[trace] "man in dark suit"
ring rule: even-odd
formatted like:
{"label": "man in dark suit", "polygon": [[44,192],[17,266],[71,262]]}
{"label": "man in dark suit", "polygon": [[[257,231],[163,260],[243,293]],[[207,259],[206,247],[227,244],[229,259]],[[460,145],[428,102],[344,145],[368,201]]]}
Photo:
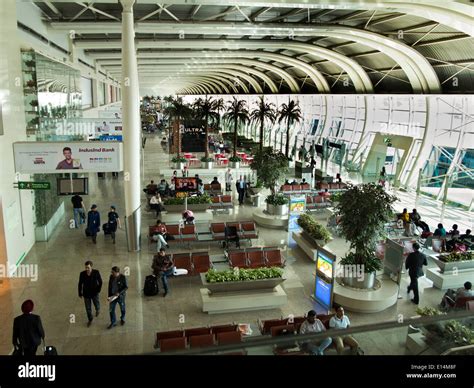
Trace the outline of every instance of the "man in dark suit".
{"label": "man in dark suit", "polygon": [[37,348],[41,343],[45,336],[40,317],[32,313],[35,304],[30,300],[26,300],[21,307],[23,314],[14,318],[13,331],[13,343],[15,350],[19,349],[21,355],[26,356],[32,356],[36,355]]}
{"label": "man in dark suit", "polygon": [[241,174],[239,179],[236,183],[236,188],[238,193],[238,197],[239,205],[243,205],[244,198],[246,189],[246,183],[244,179]]}
{"label": "man in dark suit", "polygon": [[126,278],[123,274],[120,273],[120,268],[115,265],[112,269],[108,287],[108,300],[110,304],[109,310],[111,323],[108,327],[109,330],[116,325],[116,320],[115,309],[118,302],[121,312],[121,325],[125,325],[125,315],[126,311],[125,304],[125,297],[128,286]]}
{"label": "man in dark suit", "polygon": [[93,319],[92,310],[92,302],[95,308],[96,314],[96,318],[99,314],[100,308],[99,295],[102,285],[102,281],[101,276],[98,270],[92,269],[93,264],[90,260],[85,262],[85,271],[81,271],[78,286],[78,294],[80,298],[84,298],[85,307],[88,318],[88,328],[91,324]]}
{"label": "man in dark suit", "polygon": [[97,234],[100,230],[100,214],[97,210],[97,204],[96,206],[95,204],[91,206],[91,210],[88,212],[87,229],[88,235],[92,237],[92,240],[94,244],[96,244],[96,240]]}
{"label": "man in dark suit", "polygon": [[414,252],[409,254],[406,260],[405,266],[408,271],[410,278],[410,284],[407,288],[407,293],[413,290],[414,298],[410,300],[417,305],[419,304],[418,278],[424,275],[422,267],[427,265],[427,258],[423,253],[419,252],[420,246],[418,243],[414,243],[413,246]]}

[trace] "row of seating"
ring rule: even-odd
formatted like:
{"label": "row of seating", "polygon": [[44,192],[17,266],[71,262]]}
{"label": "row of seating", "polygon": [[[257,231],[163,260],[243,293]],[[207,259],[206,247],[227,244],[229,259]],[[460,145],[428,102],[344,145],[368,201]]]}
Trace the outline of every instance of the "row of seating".
{"label": "row of seating", "polygon": [[204,190],[207,194],[212,195],[217,195],[222,194],[222,189],[221,184],[204,184]]}
{"label": "row of seating", "polygon": [[233,323],[233,324],[222,325],[207,327],[202,327],[189,329],[160,332],[156,333],[155,348],[159,348],[161,352],[180,350],[185,350],[189,344],[190,348],[206,347],[216,345],[220,345],[233,344],[242,342],[242,334],[239,329],[237,324]]}
{"label": "row of seating", "polygon": [[225,232],[226,228],[231,228],[235,227],[237,234],[239,238],[244,239],[250,240],[258,238],[258,231],[255,222],[251,221],[233,221],[227,222],[210,223],[210,229],[213,239],[217,241],[222,241],[226,240],[226,236]]}
{"label": "row of seating", "polygon": [[323,195],[316,195],[314,196],[306,196],[306,208],[309,210],[323,208],[332,206],[332,204],[328,197]]}
{"label": "row of seating", "polygon": [[310,184],[308,183],[304,183],[306,184],[288,185],[283,185],[280,187],[280,191],[284,193],[291,192],[296,192],[307,191],[311,190]]}
{"label": "row of seating", "polygon": [[[174,244],[184,242],[189,242],[187,243],[193,242],[198,240],[198,237],[195,225],[183,225],[183,227],[180,227],[180,224],[163,224],[166,226],[167,234],[173,237],[167,240],[167,244]],[[149,226],[149,234],[150,242],[153,241],[152,237],[156,232],[156,226]]]}
{"label": "row of seating", "polygon": [[215,195],[211,197],[212,204],[211,202],[211,209],[216,210],[218,210],[225,209],[223,210],[232,209],[234,206],[232,202],[232,198],[231,195]]}
{"label": "row of seating", "polygon": [[324,189],[333,190],[343,190],[347,189],[347,184],[342,182],[327,183],[322,181],[316,183],[316,188],[319,190],[326,190]]}
{"label": "row of seating", "polygon": [[212,263],[209,256],[208,252],[188,252],[184,253],[179,253],[169,254],[172,259],[174,263],[176,268],[185,268],[188,272],[188,276],[198,275],[198,274],[206,272],[213,267]]}
{"label": "row of seating", "polygon": [[280,249],[273,247],[257,247],[253,248],[249,248],[238,250],[230,250],[227,252],[229,263],[232,268],[236,267],[241,268],[249,268],[272,267],[278,266],[279,267],[283,267],[285,263],[282,257]]}

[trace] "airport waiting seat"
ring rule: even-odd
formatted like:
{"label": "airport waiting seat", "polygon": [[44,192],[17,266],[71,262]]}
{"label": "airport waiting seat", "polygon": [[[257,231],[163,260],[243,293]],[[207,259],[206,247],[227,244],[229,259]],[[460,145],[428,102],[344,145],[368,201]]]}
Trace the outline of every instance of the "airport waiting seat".
{"label": "airport waiting seat", "polygon": [[207,272],[211,267],[212,269],[212,265],[208,252],[193,252],[191,255],[193,265],[193,269],[195,274]]}
{"label": "airport waiting seat", "polygon": [[182,268],[187,270],[188,271],[188,275],[192,275],[193,273],[193,266],[190,253],[176,253],[172,255],[172,258],[176,268]]}
{"label": "airport waiting seat", "polygon": [[186,337],[177,337],[175,338],[169,338],[160,340],[160,345],[159,345],[161,352],[165,352],[178,350],[182,350],[186,349]]}
{"label": "airport waiting seat", "polygon": [[264,252],[261,250],[256,250],[254,251],[246,251],[247,259],[248,266],[251,268],[256,268],[265,267],[266,263],[265,261]]}
{"label": "airport waiting seat", "polygon": [[213,346],[214,344],[214,336],[211,334],[204,334],[200,335],[196,335],[189,337],[189,341],[190,345],[191,348],[202,347],[200,348],[205,347]]}
{"label": "airport waiting seat", "polygon": [[242,333],[239,331],[231,331],[227,332],[223,332],[217,333],[217,341],[218,345],[222,345],[239,343],[242,342]]}
{"label": "airport waiting seat", "polygon": [[247,256],[245,251],[229,251],[229,263],[232,268],[238,267],[239,268],[248,268]]}

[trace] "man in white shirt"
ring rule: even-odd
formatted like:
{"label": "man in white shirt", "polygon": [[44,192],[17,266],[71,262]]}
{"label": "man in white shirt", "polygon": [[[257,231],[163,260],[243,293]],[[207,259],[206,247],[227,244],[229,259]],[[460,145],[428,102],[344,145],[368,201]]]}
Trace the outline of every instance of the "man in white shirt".
{"label": "man in white shirt", "polygon": [[[350,321],[348,317],[344,314],[344,310],[341,305],[336,311],[336,315],[331,318],[329,324],[330,328],[339,329],[346,329],[350,327]],[[344,343],[350,346],[352,354],[357,354],[359,346],[358,342],[351,336],[346,336],[342,337],[338,336],[333,338],[334,340],[338,354],[342,353],[344,349]]]}
{"label": "man in white shirt", "polygon": [[[316,311],[312,310],[308,312],[306,321],[301,324],[300,330],[300,334],[317,333],[326,331],[324,324],[320,320],[316,318]],[[331,345],[332,341],[331,337],[328,337],[319,342],[307,342],[302,344],[302,348],[309,351],[312,355],[324,355],[324,351],[327,347]]]}

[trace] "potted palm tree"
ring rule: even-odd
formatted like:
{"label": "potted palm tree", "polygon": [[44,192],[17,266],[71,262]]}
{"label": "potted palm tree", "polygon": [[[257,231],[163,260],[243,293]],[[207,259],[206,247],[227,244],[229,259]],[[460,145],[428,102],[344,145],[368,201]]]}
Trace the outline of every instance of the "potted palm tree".
{"label": "potted palm tree", "polygon": [[216,124],[217,131],[220,131],[221,113],[222,112],[226,109],[223,97],[218,99],[214,100],[213,107],[214,113],[215,111],[215,116],[214,116]]}
{"label": "potted palm tree", "polygon": [[299,106],[299,103],[289,99],[288,104],[282,104],[278,113],[278,123],[285,122],[286,124],[286,147],[285,154],[287,158],[289,158],[290,136],[290,129],[293,124],[301,121],[302,117],[301,110]]}
{"label": "potted palm tree", "polygon": [[288,164],[286,156],[280,152],[274,152],[272,147],[270,147],[255,151],[254,159],[249,167],[256,172],[258,181],[261,182],[264,187],[270,190],[271,195],[266,198],[267,207],[267,211],[269,214],[282,215],[288,213],[288,198],[281,195],[277,195],[276,190],[279,181],[283,180],[288,172]]}
{"label": "potted palm tree", "polygon": [[199,98],[194,102],[193,107],[195,111],[195,115],[196,117],[205,121],[205,137],[206,141],[205,148],[205,156],[201,160],[204,164],[205,168],[212,169],[212,160],[209,156],[209,123],[210,119],[215,117],[217,114],[214,109],[215,109],[215,100],[206,96],[206,99]]}
{"label": "potted palm tree", "polygon": [[181,151],[181,132],[180,134],[181,120],[182,120],[190,116],[192,111],[188,105],[184,103],[182,97],[177,98],[172,100],[167,108],[165,108],[165,112],[170,118],[170,122],[172,121],[172,117],[176,119],[178,128],[177,137],[177,154],[176,156],[179,160]]}
{"label": "potted palm tree", "polygon": [[259,148],[261,152],[263,150],[264,134],[264,126],[265,122],[274,123],[276,119],[276,112],[273,103],[265,103],[264,96],[260,96],[260,100],[257,104],[257,108],[256,108],[251,112],[250,117],[251,121],[252,121],[260,126],[259,143]]}
{"label": "potted palm tree", "polygon": [[376,245],[383,235],[385,226],[393,217],[394,211],[392,204],[398,199],[394,196],[389,194],[380,186],[373,182],[354,186],[349,184],[347,190],[339,195],[339,200],[336,206],[336,213],[340,218],[339,226],[341,235],[349,241],[351,251],[341,259],[340,265],[359,265],[363,267],[365,276],[363,280],[359,281],[354,277],[343,277],[343,283],[356,288],[373,288],[375,281],[375,272],[383,267],[380,260],[375,254]]}
{"label": "potted palm tree", "polygon": [[224,115],[224,120],[228,121],[229,123],[233,123],[234,128],[233,145],[233,157],[229,159],[229,162],[235,163],[235,161],[240,162],[240,157],[238,161],[236,158],[238,158],[237,153],[238,131],[238,127],[239,123],[244,124],[249,121],[249,115],[248,111],[246,107],[246,102],[243,100],[239,100],[235,97],[233,97],[233,101],[229,105],[225,114]]}

